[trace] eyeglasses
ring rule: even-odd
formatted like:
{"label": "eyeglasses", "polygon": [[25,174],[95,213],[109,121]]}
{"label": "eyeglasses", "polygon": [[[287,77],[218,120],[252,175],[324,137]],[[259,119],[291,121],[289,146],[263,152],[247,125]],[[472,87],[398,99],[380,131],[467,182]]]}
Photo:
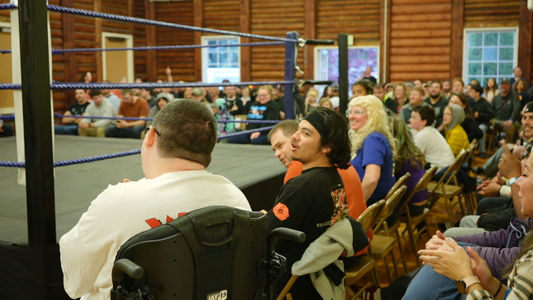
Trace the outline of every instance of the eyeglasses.
{"label": "eyeglasses", "polygon": [[269,96],[269,94],[258,94],[257,97],[261,97],[260,98]]}
{"label": "eyeglasses", "polygon": [[346,110],[346,115],[348,118],[351,114],[355,114],[360,115],[365,114],[365,112],[361,110]]}
{"label": "eyeglasses", "polygon": [[151,128],[153,128],[157,135],[161,135],[157,129],[153,126],[150,126],[146,128],[145,127],[144,132],[145,137],[146,135],[150,129]]}

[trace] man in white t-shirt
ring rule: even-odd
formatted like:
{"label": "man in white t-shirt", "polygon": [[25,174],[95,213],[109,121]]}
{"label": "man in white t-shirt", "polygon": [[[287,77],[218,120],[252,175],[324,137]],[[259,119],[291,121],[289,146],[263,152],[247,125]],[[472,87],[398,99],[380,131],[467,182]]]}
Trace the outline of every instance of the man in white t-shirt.
{"label": "man in white t-shirt", "polygon": [[211,163],[211,155],[217,140],[217,123],[212,113],[201,103],[191,100],[183,100],[169,103],[161,109],[146,132],[141,151],[141,163],[145,178],[135,182],[128,181],[110,186],[97,197],[80,219],[77,225],[60,239],[61,264],[63,269],[65,290],[71,298],[109,300],[112,286],[111,272],[117,251],[123,243],[136,234],[178,217],[182,213],[213,205],[225,205],[248,210],[252,209],[241,191],[226,178],[209,173],[204,169]]}
{"label": "man in white t-shirt", "polygon": [[417,131],[417,133],[414,138],[415,144],[421,151],[424,155],[427,163],[431,164],[431,167],[438,166],[439,170],[452,164],[456,160],[449,145],[443,136],[432,125],[436,118],[434,109],[430,106],[417,106],[419,107],[414,107],[411,115],[410,122],[411,128]]}

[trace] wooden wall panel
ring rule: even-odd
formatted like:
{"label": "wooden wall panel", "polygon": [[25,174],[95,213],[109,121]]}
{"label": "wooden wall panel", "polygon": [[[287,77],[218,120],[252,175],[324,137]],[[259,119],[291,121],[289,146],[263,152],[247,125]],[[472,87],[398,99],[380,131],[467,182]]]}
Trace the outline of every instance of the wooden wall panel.
{"label": "wooden wall panel", "polygon": [[[74,48],[95,48],[95,31],[96,31],[94,18],[90,17],[75,16],[74,21],[74,27],[75,33],[74,37],[75,43]],[[76,54],[76,63],[78,74],[77,81],[80,81],[84,72],[91,72],[95,75],[97,71],[96,54],[92,52],[81,52]],[[92,11],[93,9],[93,0],[76,0],[74,3],[74,8]]]}
{"label": "wooden wall panel", "polygon": [[[134,51],[135,77],[140,76],[149,81],[149,77],[147,73],[147,51]],[[134,24],[133,29],[132,36],[133,34],[134,47],[138,47],[149,46],[147,39],[147,32],[148,27],[154,27],[150,26],[138,24]],[[133,11],[133,17],[140,18],[146,18],[145,11],[145,0],[134,0]]]}
{"label": "wooden wall panel", "polygon": [[429,0],[422,5],[418,1],[408,0],[392,0],[392,13],[390,51],[390,80],[394,82],[403,82],[416,79],[427,80],[443,80],[450,78],[450,51],[452,23],[451,19],[452,5],[451,0]]}
{"label": "wooden wall panel", "polygon": [[504,1],[502,0],[464,0],[464,20],[466,28],[479,27],[501,27],[518,26],[520,17],[519,11],[520,11],[520,0],[514,0]]}
{"label": "wooden wall panel", "polygon": [[215,29],[228,30],[233,31],[240,32],[240,0],[203,0],[203,23],[202,27]]}
{"label": "wooden wall panel", "polygon": [[[167,66],[171,67],[174,80],[195,81],[195,73],[194,50],[162,50],[157,52],[156,56],[157,64],[157,78],[166,80],[165,70]],[[155,14],[156,20],[193,26],[194,22],[193,0],[189,1],[171,2],[167,3],[161,2],[155,3]],[[156,27],[156,45],[190,45],[194,44],[194,32],[186,30],[182,30],[170,28]]]}
{"label": "wooden wall panel", "polygon": [[[296,31],[302,36],[305,32],[305,13],[304,9],[306,0],[282,1],[278,0],[265,2],[260,0],[251,0],[251,14],[250,19],[251,33],[256,34],[278,37],[285,37],[287,32]],[[264,46],[251,48],[251,58],[250,62],[251,68],[250,80],[255,81],[283,81],[285,72],[284,64],[285,52],[285,45],[278,46]],[[298,48],[297,64],[303,70],[305,69],[303,48]],[[260,41],[254,39],[252,42]]]}

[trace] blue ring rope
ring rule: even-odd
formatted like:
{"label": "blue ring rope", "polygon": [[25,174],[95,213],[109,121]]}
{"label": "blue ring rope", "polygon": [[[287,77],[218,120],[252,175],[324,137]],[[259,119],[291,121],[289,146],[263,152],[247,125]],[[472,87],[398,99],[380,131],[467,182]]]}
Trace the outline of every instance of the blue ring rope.
{"label": "blue ring rope", "polygon": [[136,23],[147,25],[153,25],[163,27],[167,27],[201,32],[228,35],[239,36],[243,37],[277,41],[286,42],[298,43],[298,39],[291,39],[244,33],[224,30],[218,30],[178,24],[160,21],[156,21],[139,18],[129,17],[119,15],[102,13],[78,9],[69,8],[52,5],[47,5],[49,11],[52,11],[70,14],[114,20]]}
{"label": "blue ring rope", "polygon": [[[53,165],[55,167],[59,167],[77,164],[89,163],[90,162],[99,161],[108,159],[140,154],[141,150],[137,149],[138,150],[132,150],[121,152],[114,153],[95,156],[88,157],[84,158],[74,159],[67,160],[54,162]],[[260,132],[272,129],[275,126],[270,126],[257,129],[228,134],[218,137],[219,140],[239,135],[249,134],[255,132]],[[25,168],[25,162],[4,161],[0,161],[0,167],[6,167]]]}
{"label": "blue ring rope", "polygon": [[18,7],[15,4],[11,3],[2,3],[4,4],[0,4],[0,10],[6,10],[15,9]]}
{"label": "blue ring rope", "polygon": [[[283,42],[258,42],[254,43],[231,44],[221,45],[178,45],[156,46],[149,46],[126,48],[86,48],[64,49],[52,49],[52,55],[73,52],[92,52],[115,51],[125,51],[132,50],[136,51],[157,50],[173,50],[186,49],[209,48],[238,47],[255,46],[263,46],[282,45],[286,44]],[[12,53],[12,50],[0,50],[0,54],[5,54]]]}

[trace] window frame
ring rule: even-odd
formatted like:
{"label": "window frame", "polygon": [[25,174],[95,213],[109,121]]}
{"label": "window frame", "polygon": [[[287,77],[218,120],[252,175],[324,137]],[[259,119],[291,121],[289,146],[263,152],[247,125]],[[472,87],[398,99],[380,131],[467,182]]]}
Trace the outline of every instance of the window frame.
{"label": "window frame", "polygon": [[[202,71],[202,82],[207,83],[211,83],[208,80],[208,71],[207,73],[209,63],[208,50],[211,49],[206,47],[201,49]],[[208,45],[209,41],[216,40],[223,40],[223,39],[227,40],[236,39],[238,44],[242,43],[240,37],[229,35],[213,35],[209,36],[201,36],[201,45]],[[239,79],[235,82],[240,82],[242,76],[241,63],[242,55],[240,46],[236,46],[238,47],[238,61],[237,63],[239,71]],[[219,83],[217,82],[211,82],[214,83]],[[232,81],[234,80],[229,80]]]}
{"label": "window frame", "polygon": [[[496,27],[474,28],[464,28],[463,37],[463,57],[462,76],[463,80],[468,81],[469,77],[468,72],[468,55],[469,51],[468,38],[468,34],[473,33],[486,33],[495,32],[500,33],[507,32],[511,32],[515,34],[514,42],[513,47],[513,70],[518,64],[518,58],[519,36],[519,28],[515,26],[511,27]],[[497,82],[502,78],[500,74],[494,76]],[[509,79],[514,75],[511,73],[508,77]],[[482,79],[481,85],[484,86],[484,80]],[[482,69],[482,74],[480,75],[483,79],[483,66]],[[500,61],[498,56],[498,58],[498,64]],[[484,62],[483,57],[481,62]],[[498,44],[498,50],[500,45]]]}
{"label": "window frame", "polygon": [[[379,83],[380,81],[380,76],[381,76],[380,72],[381,62],[380,63],[381,52],[380,45],[358,45],[356,46],[349,46],[347,51],[354,49],[376,49],[377,52],[376,57],[376,66],[372,71],[376,73],[375,77]],[[320,65],[321,61],[320,56],[320,51],[326,49],[333,49],[338,50],[338,46],[315,46],[314,51],[314,76],[315,80],[328,80],[326,79],[320,79],[320,75],[321,71]],[[323,92],[322,91],[324,87],[319,88],[319,92]],[[351,96],[351,87],[349,87],[349,93]],[[350,86],[351,85],[356,82],[349,82]]]}

